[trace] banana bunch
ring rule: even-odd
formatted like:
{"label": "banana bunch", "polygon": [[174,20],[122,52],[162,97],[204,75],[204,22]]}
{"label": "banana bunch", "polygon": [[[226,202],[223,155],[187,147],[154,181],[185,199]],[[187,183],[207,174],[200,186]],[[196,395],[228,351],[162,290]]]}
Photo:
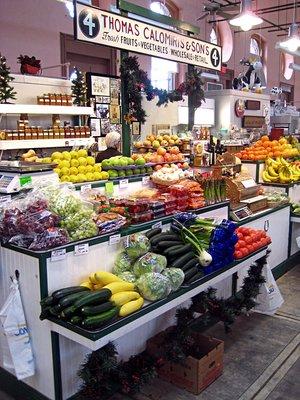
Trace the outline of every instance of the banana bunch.
{"label": "banana bunch", "polygon": [[265,164],[265,169],[262,174],[262,179],[263,177],[264,182],[270,183],[274,182],[279,183],[283,183],[285,184],[295,182],[300,180],[300,167],[296,165],[288,163],[283,157],[277,157],[276,160],[271,158],[267,158]]}

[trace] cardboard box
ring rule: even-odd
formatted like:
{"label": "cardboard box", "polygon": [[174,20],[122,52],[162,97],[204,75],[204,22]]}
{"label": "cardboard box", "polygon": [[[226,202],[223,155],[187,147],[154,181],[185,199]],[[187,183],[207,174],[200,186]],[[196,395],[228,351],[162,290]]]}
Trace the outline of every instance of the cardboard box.
{"label": "cardboard box", "polygon": [[[192,335],[199,345],[200,351],[203,356],[199,359],[189,356],[188,356],[184,364],[179,364],[167,361],[163,363],[159,370],[159,377],[162,379],[167,381],[196,395],[200,393],[222,374],[223,368],[223,364],[224,342],[218,339],[212,338],[196,333]],[[165,336],[166,332],[165,330],[147,341],[147,350],[149,354],[160,357],[162,356],[161,349],[161,344]]]}

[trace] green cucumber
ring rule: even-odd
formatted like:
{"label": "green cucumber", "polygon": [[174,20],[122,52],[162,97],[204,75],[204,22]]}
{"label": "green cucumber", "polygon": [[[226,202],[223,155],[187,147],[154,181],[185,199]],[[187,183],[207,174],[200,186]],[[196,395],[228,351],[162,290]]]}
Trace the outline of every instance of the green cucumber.
{"label": "green cucumber", "polygon": [[72,306],[69,307],[64,310],[63,309],[62,315],[67,318],[68,317],[75,313],[78,309],[84,306],[101,304],[109,300],[109,299],[112,295],[111,291],[108,289],[102,289],[95,291],[87,294],[87,295],[80,298],[75,301]]}
{"label": "green cucumber", "polygon": [[162,231],[162,229],[160,228],[154,228],[156,229],[152,229],[146,232],[145,235],[148,239],[150,239],[155,236],[161,233]]}
{"label": "green cucumber", "polygon": [[113,307],[113,308],[107,311],[97,315],[86,317],[82,322],[82,326],[85,328],[95,328],[99,327],[110,320],[117,316],[119,311],[119,307]]}
{"label": "green cucumber", "polygon": [[190,244],[187,244],[183,245],[179,248],[170,248],[168,252],[168,256],[172,257],[176,256],[180,256],[181,254],[185,254],[193,250],[193,246]]}
{"label": "green cucumber", "polygon": [[82,317],[77,315],[76,315],[74,316],[70,319],[70,322],[75,325],[80,325],[82,321]]}
{"label": "green cucumber", "polygon": [[40,305],[43,307],[47,307],[53,305],[54,303],[54,299],[51,294],[51,296],[48,296],[44,298],[40,301]]}
{"label": "green cucumber", "polygon": [[193,267],[191,268],[185,272],[185,277],[184,282],[186,283],[195,275],[199,272],[199,269],[197,267]]}
{"label": "green cucumber", "polygon": [[197,258],[194,258],[190,260],[185,264],[183,265],[181,269],[185,272],[186,271],[195,266],[197,266],[197,265],[199,261]]}
{"label": "green cucumber", "polygon": [[110,302],[108,301],[99,305],[91,306],[86,306],[81,308],[81,313],[86,316],[93,315],[95,315],[109,310],[115,306]]}
{"label": "green cucumber", "polygon": [[175,268],[182,268],[190,259],[195,258],[195,253],[192,251],[189,252],[183,255],[178,258],[173,262],[172,262],[171,266]]}
{"label": "green cucumber", "polygon": [[198,272],[191,277],[188,281],[185,282],[188,284],[190,284],[203,277],[204,275],[204,273],[203,272],[198,270]]}
{"label": "green cucumber", "polygon": [[50,306],[48,306],[44,308],[43,307],[41,313],[39,317],[40,320],[42,321],[48,317],[50,313],[50,308],[53,308]]}
{"label": "green cucumber", "polygon": [[62,298],[68,295],[75,293],[86,291],[90,291],[90,289],[86,287],[80,286],[71,286],[73,287],[68,287],[57,290],[52,293],[52,298],[53,296],[54,300],[58,301]]}
{"label": "green cucumber", "polygon": [[166,250],[175,246],[179,246],[184,244],[183,242],[178,240],[179,241],[162,241],[158,243],[158,247],[161,249]]}
{"label": "green cucumber", "polygon": [[178,235],[170,233],[162,233],[160,234],[155,236],[150,239],[151,246],[152,245],[157,245],[159,242],[164,241],[180,241],[180,237]]}
{"label": "green cucumber", "polygon": [[54,306],[49,308],[49,312],[52,316],[59,317],[60,313],[60,311],[57,306]]}
{"label": "green cucumber", "polygon": [[88,291],[84,291],[82,292],[77,292],[66,296],[61,299],[60,300],[57,306],[58,306],[60,310],[61,310],[70,306],[78,299],[91,293]]}

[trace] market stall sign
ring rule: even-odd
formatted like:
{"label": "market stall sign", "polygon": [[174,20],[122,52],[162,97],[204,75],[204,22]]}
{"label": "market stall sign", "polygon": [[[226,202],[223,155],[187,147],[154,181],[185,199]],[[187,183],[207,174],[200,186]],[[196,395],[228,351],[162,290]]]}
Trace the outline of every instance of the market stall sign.
{"label": "market stall sign", "polygon": [[243,128],[261,128],[265,123],[265,117],[259,116],[245,116],[243,119]]}
{"label": "market stall sign", "polygon": [[246,105],[246,109],[249,110],[257,111],[260,110],[260,103],[261,105],[260,101],[252,100],[246,100],[245,105]]}
{"label": "market stall sign", "polygon": [[75,39],[112,47],[156,57],[206,68],[220,71],[222,63],[222,51],[221,47],[192,37],[181,34],[130,18],[109,12],[105,11],[76,2],[74,23],[75,33]]}

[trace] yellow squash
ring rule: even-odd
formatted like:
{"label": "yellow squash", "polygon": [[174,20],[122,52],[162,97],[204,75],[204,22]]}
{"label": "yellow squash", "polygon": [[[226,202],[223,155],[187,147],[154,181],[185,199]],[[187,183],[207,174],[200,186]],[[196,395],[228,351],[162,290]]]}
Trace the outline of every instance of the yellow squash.
{"label": "yellow squash", "polygon": [[134,285],[133,283],[130,283],[123,281],[119,282],[113,282],[103,287],[109,289],[112,293],[114,295],[116,293],[127,291],[133,291],[135,286]]}
{"label": "yellow squash", "polygon": [[109,272],[105,271],[97,271],[94,275],[95,280],[98,281],[95,283],[101,283],[104,285],[111,284],[109,283],[116,282],[122,282],[122,279],[121,279],[117,276]]}
{"label": "yellow squash", "polygon": [[133,300],[135,300],[139,298],[140,296],[138,292],[132,291],[126,291],[122,292],[118,292],[111,296],[110,301],[111,302],[112,302],[117,306],[121,306]]}
{"label": "yellow squash", "polygon": [[120,308],[119,312],[119,316],[124,317],[131,314],[136,311],[140,309],[143,305],[144,301],[145,300],[141,297],[136,300],[131,301],[125,304]]}

